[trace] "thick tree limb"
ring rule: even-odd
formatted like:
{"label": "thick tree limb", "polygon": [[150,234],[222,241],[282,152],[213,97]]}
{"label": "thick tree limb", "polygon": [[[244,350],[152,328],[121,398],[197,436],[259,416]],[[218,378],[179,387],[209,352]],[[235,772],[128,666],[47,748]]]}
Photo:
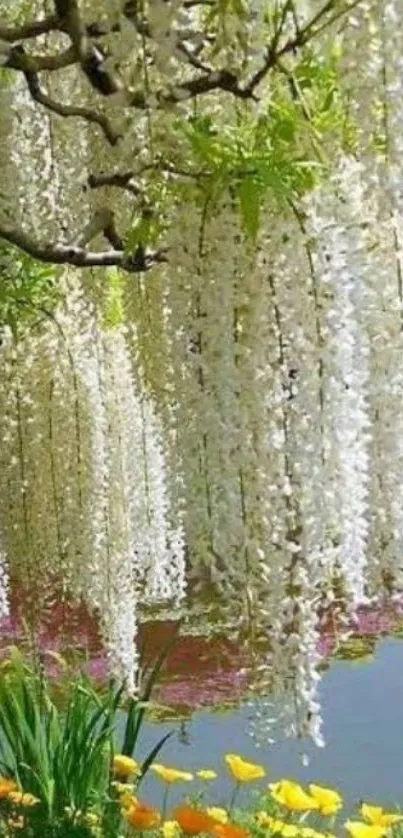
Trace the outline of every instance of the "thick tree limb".
{"label": "thick tree limb", "polygon": [[69,35],[76,58],[91,85],[100,93],[107,96],[111,95],[122,89],[122,85],[104,65],[105,58],[101,51],[91,43],[88,33],[88,29],[82,20],[77,0],[54,0],[57,14],[62,28]]}
{"label": "thick tree limb", "polygon": [[82,118],[88,122],[98,125],[102,130],[108,142],[113,146],[117,144],[121,136],[111,125],[109,120],[105,115],[95,111],[88,107],[68,105],[60,103],[51,98],[40,86],[38,75],[33,72],[24,72],[30,93],[33,99],[51,111],[65,118],[74,117]]}
{"label": "thick tree limb", "polygon": [[0,219],[0,237],[19,248],[35,259],[45,263],[59,265],[69,265],[82,268],[116,266],[128,272],[135,273],[147,271],[157,264],[167,260],[166,251],[162,249],[155,251],[145,252],[138,248],[133,256],[128,255],[123,249],[97,252],[88,251],[82,247],[57,243],[51,244],[39,242],[21,230]]}
{"label": "thick tree limb", "polygon": [[29,72],[38,73],[44,71],[54,71],[62,69],[75,63],[76,59],[73,48],[69,48],[62,53],[51,55],[31,55],[26,53],[22,45],[18,45],[9,49],[7,59],[3,62],[3,66],[24,72]]}
{"label": "thick tree limb", "polygon": [[52,15],[42,20],[29,22],[15,27],[7,27],[3,25],[0,25],[0,40],[6,41],[9,43],[13,43],[20,41],[37,37],[41,35],[46,34],[59,28],[59,20],[57,15]]}

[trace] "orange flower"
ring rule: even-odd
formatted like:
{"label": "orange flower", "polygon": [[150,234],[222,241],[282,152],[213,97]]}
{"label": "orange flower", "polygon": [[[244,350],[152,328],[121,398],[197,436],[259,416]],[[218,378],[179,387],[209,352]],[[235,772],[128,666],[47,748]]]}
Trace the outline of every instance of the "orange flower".
{"label": "orange flower", "polygon": [[250,834],[249,830],[243,828],[239,826],[229,823],[221,824],[223,823],[216,823],[211,831],[215,838],[249,838]]}
{"label": "orange flower", "polygon": [[10,779],[0,776],[0,799],[7,798],[11,791],[12,792],[18,790],[18,786],[17,786],[16,782]]}
{"label": "orange flower", "polygon": [[153,807],[138,800],[137,803],[124,811],[124,816],[130,825],[142,830],[153,828],[159,826],[161,819],[160,813]]}
{"label": "orange flower", "polygon": [[193,836],[205,832],[212,832],[212,828],[216,825],[214,819],[205,811],[189,805],[181,805],[174,810],[171,817],[177,821],[183,833],[188,836]]}

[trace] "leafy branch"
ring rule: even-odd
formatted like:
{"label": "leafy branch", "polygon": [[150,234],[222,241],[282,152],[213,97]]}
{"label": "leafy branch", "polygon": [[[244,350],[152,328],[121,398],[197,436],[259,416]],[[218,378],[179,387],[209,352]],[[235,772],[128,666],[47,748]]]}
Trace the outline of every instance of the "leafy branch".
{"label": "leafy branch", "polygon": [[[228,66],[227,49],[232,35],[222,36],[228,16],[238,17],[240,27],[251,13],[240,2],[214,3],[209,0],[182,0],[178,12],[172,11],[172,61],[167,75],[154,69],[159,47],[158,33],[140,0],[125,0],[122,11],[109,21],[100,8],[98,19],[87,20],[77,0],[54,0],[54,12],[42,19],[0,25],[1,64],[11,72],[24,74],[30,96],[37,106],[63,119],[78,119],[98,130],[108,146],[117,148],[126,131],[120,124],[128,124],[129,110],[138,110],[148,115],[173,111],[174,122],[178,105],[183,110],[187,101],[189,114],[205,100],[207,113],[211,103],[219,101],[225,109],[229,98],[246,104],[245,121],[249,120],[247,103],[258,99],[260,89],[270,73],[285,72],[291,81],[307,46],[325,29],[353,10],[363,0],[324,0],[311,18],[301,19],[296,0],[283,0],[270,8],[267,17],[267,43],[261,54],[245,62],[245,45],[234,42],[236,59]],[[107,201],[111,200],[110,187],[118,187],[136,199],[134,227],[119,234],[111,219],[98,230],[112,247],[98,252],[88,248],[89,241],[77,244],[58,240],[52,243],[39,241],[16,224],[0,219],[0,237],[39,260],[47,263],[72,265],[80,268],[114,265],[131,272],[144,271],[167,258],[164,246],[147,252],[147,241],[139,241],[139,230],[150,229],[149,217],[144,222],[143,211],[153,205],[151,197],[156,177],[174,183],[194,181],[198,188],[209,188],[214,180],[232,184],[243,206],[251,189],[263,194],[266,188],[276,189],[281,165],[286,165],[281,179],[290,178],[305,185],[309,183],[307,161],[294,161],[292,178],[285,146],[279,151],[282,139],[274,136],[279,127],[278,114],[269,106],[266,122],[266,151],[256,145],[243,153],[240,161],[231,150],[231,143],[239,149],[242,145],[235,136],[240,126],[233,126],[234,138],[224,136],[209,149],[215,149],[212,159],[202,159],[196,147],[195,122],[186,138],[189,143],[163,162],[156,151],[147,174],[143,168],[139,180],[135,171],[91,173],[88,178],[90,190],[108,190]],[[85,78],[90,92],[90,101],[69,102],[60,101],[48,92],[47,78],[70,72],[72,67]],[[151,70],[143,84],[133,87],[119,64],[117,47],[123,26],[133,33],[130,66],[145,62]],[[63,36],[60,49],[55,48],[56,38],[44,49],[35,48],[33,43],[39,36],[52,34]],[[113,96],[114,112],[120,107],[122,118],[118,129],[104,106]],[[262,125],[255,124],[257,138],[262,142]],[[217,158],[217,147],[222,139],[222,148]],[[84,229],[92,226],[94,219],[90,218]],[[199,145],[203,140],[199,130]]]}

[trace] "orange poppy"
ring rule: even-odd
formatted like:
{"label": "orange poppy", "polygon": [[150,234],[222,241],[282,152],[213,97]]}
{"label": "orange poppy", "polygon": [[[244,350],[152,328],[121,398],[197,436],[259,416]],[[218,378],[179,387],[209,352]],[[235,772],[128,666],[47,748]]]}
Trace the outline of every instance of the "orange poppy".
{"label": "orange poppy", "polygon": [[249,838],[250,834],[249,830],[241,827],[230,823],[216,823],[211,831],[215,838]]}
{"label": "orange poppy", "polygon": [[138,800],[137,803],[131,806],[124,811],[124,815],[129,824],[139,829],[149,829],[159,826],[161,819],[160,813],[153,807]]}
{"label": "orange poppy", "polygon": [[208,813],[201,809],[187,805],[182,805],[173,810],[172,819],[177,821],[183,833],[188,836],[193,836],[202,833],[211,832],[215,824],[214,820]]}
{"label": "orange poppy", "polygon": [[10,779],[4,777],[0,777],[0,799],[7,798],[11,791],[12,792],[17,791],[18,787],[16,782]]}

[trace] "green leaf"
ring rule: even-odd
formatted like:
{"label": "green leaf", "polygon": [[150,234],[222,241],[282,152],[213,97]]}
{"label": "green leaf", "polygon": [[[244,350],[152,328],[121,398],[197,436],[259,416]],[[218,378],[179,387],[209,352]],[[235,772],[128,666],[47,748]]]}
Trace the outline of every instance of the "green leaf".
{"label": "green leaf", "polygon": [[260,200],[261,196],[260,189],[253,178],[246,177],[240,183],[237,192],[240,204],[242,223],[247,234],[255,241],[259,230],[260,208]]}
{"label": "green leaf", "polygon": [[152,764],[165,743],[174,733],[175,731],[173,730],[164,735],[150,752],[146,758],[143,762],[141,768],[142,772],[138,782],[138,786]]}

